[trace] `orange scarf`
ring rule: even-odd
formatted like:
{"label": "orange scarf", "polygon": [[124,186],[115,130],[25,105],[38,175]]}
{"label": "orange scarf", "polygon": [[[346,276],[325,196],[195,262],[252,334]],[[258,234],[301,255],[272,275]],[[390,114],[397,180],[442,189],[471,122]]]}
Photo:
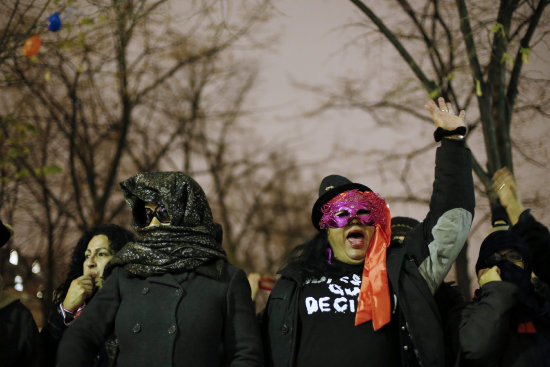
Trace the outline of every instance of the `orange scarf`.
{"label": "orange scarf", "polygon": [[355,321],[355,326],[371,320],[375,331],[387,324],[391,318],[391,306],[387,273],[386,258],[386,252],[391,240],[391,218],[389,209],[384,205],[386,219],[385,224],[376,223],[375,227],[375,231],[365,258],[361,288],[358,298],[358,304]]}

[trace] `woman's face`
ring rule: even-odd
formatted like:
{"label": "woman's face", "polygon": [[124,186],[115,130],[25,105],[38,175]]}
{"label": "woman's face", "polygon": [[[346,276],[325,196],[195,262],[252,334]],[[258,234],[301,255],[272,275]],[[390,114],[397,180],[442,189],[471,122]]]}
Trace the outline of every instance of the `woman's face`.
{"label": "woman's face", "polygon": [[99,288],[102,286],[102,277],[104,269],[108,262],[110,261],[114,254],[110,247],[110,242],[107,236],[103,234],[95,235],[90,241],[85,252],[85,260],[83,266],[83,274],[86,275],[91,276],[94,281],[95,286]]}

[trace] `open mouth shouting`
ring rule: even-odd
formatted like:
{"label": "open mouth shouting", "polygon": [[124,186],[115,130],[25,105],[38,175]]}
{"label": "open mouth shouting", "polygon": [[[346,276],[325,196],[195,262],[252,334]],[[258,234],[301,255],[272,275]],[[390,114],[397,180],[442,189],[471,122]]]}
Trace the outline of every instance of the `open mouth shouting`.
{"label": "open mouth shouting", "polygon": [[337,228],[328,228],[328,237],[329,243],[334,253],[335,258],[340,261],[350,264],[358,264],[364,261],[366,253],[369,247],[372,236],[373,236],[375,227],[355,223],[348,226]]}
{"label": "open mouth shouting", "polygon": [[351,229],[346,235],[346,241],[354,248],[360,248],[364,246],[365,244],[365,234],[363,230],[359,229]]}

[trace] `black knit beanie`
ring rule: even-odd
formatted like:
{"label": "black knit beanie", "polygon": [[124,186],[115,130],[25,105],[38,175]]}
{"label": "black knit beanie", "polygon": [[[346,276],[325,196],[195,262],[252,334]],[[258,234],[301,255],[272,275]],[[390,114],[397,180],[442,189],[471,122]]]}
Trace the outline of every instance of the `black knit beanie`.
{"label": "black knit beanie", "polygon": [[476,273],[481,269],[490,267],[489,266],[486,261],[489,256],[498,251],[504,249],[514,249],[518,251],[522,254],[524,266],[524,270],[530,273],[532,268],[532,256],[528,247],[518,235],[508,230],[499,230],[501,231],[496,231],[488,235],[484,240],[481,245],[478,259],[476,263]]}

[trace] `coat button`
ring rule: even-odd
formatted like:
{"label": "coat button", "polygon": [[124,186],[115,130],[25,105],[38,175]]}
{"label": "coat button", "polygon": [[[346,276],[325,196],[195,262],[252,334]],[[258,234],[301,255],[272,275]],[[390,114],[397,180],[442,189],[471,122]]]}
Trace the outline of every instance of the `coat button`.
{"label": "coat button", "polygon": [[144,287],[141,292],[143,295],[144,295],[148,294],[150,289],[148,287]]}
{"label": "coat button", "polygon": [[406,345],[402,348],[406,351],[408,351],[409,347]]}
{"label": "coat button", "polygon": [[175,296],[179,297],[183,295],[185,295],[185,291],[183,289],[179,288],[177,290],[176,288],[175,295]]}
{"label": "coat button", "polygon": [[133,327],[132,329],[133,333],[139,333],[141,330],[141,325],[138,323],[136,323]]}
{"label": "coat button", "polygon": [[405,326],[401,326],[401,330],[404,331],[406,330],[406,327]]}
{"label": "coat button", "polygon": [[171,325],[168,329],[168,333],[170,334],[174,334],[176,332],[177,328],[175,325]]}
{"label": "coat button", "polygon": [[290,329],[287,324],[284,324],[281,329],[282,334],[284,335],[288,334],[288,333]]}

